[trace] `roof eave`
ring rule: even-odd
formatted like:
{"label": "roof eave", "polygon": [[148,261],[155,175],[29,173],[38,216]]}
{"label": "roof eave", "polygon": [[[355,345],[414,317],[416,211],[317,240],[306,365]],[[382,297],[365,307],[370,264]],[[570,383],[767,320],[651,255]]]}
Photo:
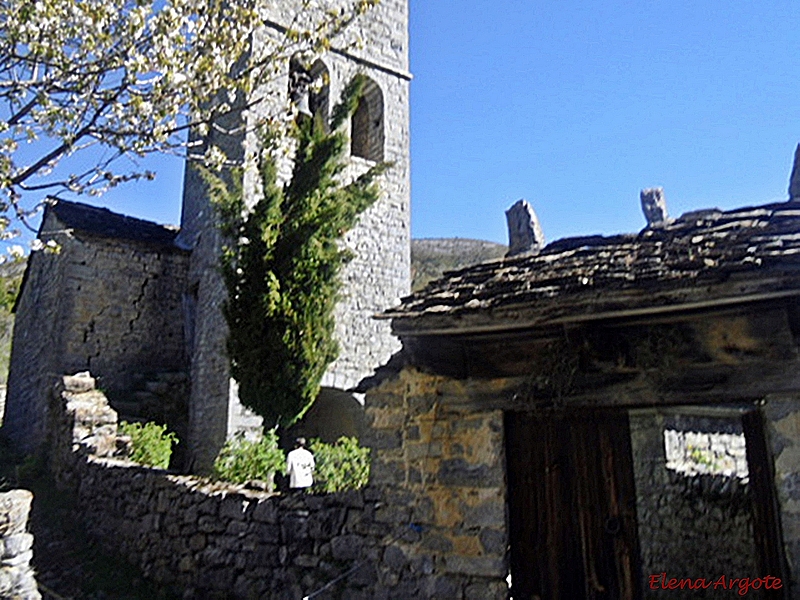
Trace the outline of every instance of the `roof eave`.
{"label": "roof eave", "polygon": [[439,315],[437,321],[450,320],[453,324],[449,326],[426,327],[426,322],[430,321],[430,315],[420,315],[400,318],[386,315],[382,318],[392,318],[392,330],[395,335],[401,338],[433,336],[458,336],[462,335],[496,333],[570,325],[577,325],[600,321],[616,321],[633,319],[729,308],[754,303],[781,300],[800,296],[800,288],[761,292],[731,297],[724,297],[672,304],[595,312],[579,313],[554,317],[511,319],[501,314],[492,320],[497,322],[482,324],[472,324],[465,322],[468,315],[449,316]]}

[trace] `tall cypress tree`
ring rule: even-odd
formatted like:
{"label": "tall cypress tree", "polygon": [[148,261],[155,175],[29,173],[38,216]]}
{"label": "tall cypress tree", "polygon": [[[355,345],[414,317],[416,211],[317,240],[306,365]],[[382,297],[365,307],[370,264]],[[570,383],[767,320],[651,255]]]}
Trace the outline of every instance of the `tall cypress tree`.
{"label": "tall cypress tree", "polygon": [[227,185],[221,177],[205,173],[211,196],[217,208],[225,241],[221,264],[228,295],[223,311],[230,330],[227,347],[232,377],[238,382],[241,402],[264,418],[266,425],[288,426],[300,418],[316,398],[326,369],[340,351],[334,336],[334,308],[338,299],[340,270],[353,256],[338,243],[342,236],[354,226],[360,214],[377,200],[379,192],[375,179],[387,166],[377,165],[351,183],[343,184],[340,177],[346,164],[344,153],[348,143],[340,125],[356,110],[364,80],[358,76],[346,90],[340,103],[334,108],[329,129],[320,118],[300,120],[292,131],[297,144],[291,181],[279,186],[275,159],[269,151],[269,135],[262,135],[263,148],[258,167],[263,196],[250,211],[245,206],[240,173],[232,178],[235,183]]}

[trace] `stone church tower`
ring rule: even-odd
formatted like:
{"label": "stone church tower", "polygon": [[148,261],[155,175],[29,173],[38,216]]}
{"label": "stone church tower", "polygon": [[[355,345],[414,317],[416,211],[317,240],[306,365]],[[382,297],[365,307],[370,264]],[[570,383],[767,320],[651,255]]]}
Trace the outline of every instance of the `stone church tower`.
{"label": "stone church tower", "polygon": [[[410,267],[409,96],[408,45],[408,0],[385,0],[349,28],[344,37],[358,36],[364,44],[337,43],[308,69],[293,73],[294,65],[262,91],[267,100],[254,111],[274,111],[276,105],[284,105],[292,89],[296,102],[326,116],[346,85],[359,73],[368,77],[359,106],[348,125],[351,143],[349,172],[357,175],[379,160],[394,164],[379,180],[382,196],[364,215],[343,242],[356,256],[343,273],[342,299],[336,309],[336,333],[341,347],[340,356],[330,367],[323,380],[322,398],[340,398],[391,356],[399,347],[386,322],[371,318],[409,293]],[[229,375],[225,346],[227,330],[221,309],[226,293],[217,266],[221,242],[202,182],[194,170],[187,169],[184,193],[181,228],[177,243],[191,252],[187,290],[184,298],[185,328],[191,387],[189,407],[189,448],[196,470],[207,470],[226,438],[234,433],[257,426],[260,420],[242,408]],[[271,27],[278,32],[290,19],[299,1],[284,1],[276,10]],[[243,156],[251,139],[213,139],[230,155]],[[316,85],[298,90],[295,83],[298,78],[315,79]],[[251,121],[257,114],[245,115],[245,122]],[[268,26],[263,35],[272,35]]]}

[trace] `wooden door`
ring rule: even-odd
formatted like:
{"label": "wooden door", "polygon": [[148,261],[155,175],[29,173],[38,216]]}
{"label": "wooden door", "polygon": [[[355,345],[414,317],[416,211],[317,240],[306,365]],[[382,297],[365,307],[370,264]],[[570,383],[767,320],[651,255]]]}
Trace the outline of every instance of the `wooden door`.
{"label": "wooden door", "polygon": [[515,600],[618,600],[632,600],[639,597],[638,548],[635,507],[635,493],[627,413],[614,411],[584,411],[554,414],[507,413],[505,422],[511,555],[512,594]]}
{"label": "wooden door", "polygon": [[759,577],[770,576],[781,578],[783,585],[780,589],[762,590],[763,598],[778,599],[788,598],[791,594],[789,572],[784,552],[779,517],[780,511],[775,491],[772,455],[768,448],[763,417],[759,409],[743,414],[742,423],[745,439],[751,494],[754,540]]}

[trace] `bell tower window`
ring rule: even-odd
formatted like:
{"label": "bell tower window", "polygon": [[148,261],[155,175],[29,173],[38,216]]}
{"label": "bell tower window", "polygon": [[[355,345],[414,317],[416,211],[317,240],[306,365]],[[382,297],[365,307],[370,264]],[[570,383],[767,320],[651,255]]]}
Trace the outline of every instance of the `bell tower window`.
{"label": "bell tower window", "polygon": [[374,81],[367,79],[359,100],[358,106],[352,117],[351,124],[351,155],[378,162],[384,160],[384,143],[385,139],[384,126],[384,105],[382,91]]}

